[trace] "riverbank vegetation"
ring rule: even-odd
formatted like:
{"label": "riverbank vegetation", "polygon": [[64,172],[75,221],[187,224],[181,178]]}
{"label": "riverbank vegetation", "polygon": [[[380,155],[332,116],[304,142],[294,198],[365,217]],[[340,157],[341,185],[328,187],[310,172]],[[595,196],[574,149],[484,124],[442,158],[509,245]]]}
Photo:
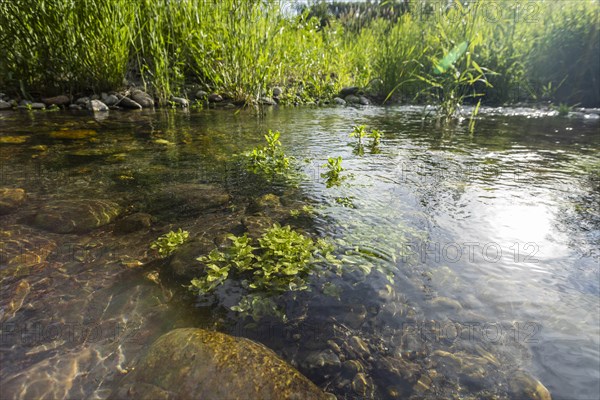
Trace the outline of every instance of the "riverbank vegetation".
{"label": "riverbank vegetation", "polygon": [[[134,84],[152,93],[160,103],[166,104],[171,95],[184,95],[191,99],[199,88],[241,102],[255,102],[264,96],[270,96],[274,87],[284,88],[278,101],[289,104],[330,100],[345,86],[358,86],[373,99],[380,101],[443,102],[451,97],[487,104],[551,101],[555,104],[600,106],[600,4],[593,0],[546,1],[518,1],[512,0],[455,2],[422,0],[387,0],[369,4],[317,3],[302,7],[288,1],[242,0],[142,0],[138,1],[56,0],[12,0],[0,4],[0,90],[21,98],[31,99],[58,94],[78,95],[122,90]],[[447,66],[441,64],[461,43],[465,51]]]}

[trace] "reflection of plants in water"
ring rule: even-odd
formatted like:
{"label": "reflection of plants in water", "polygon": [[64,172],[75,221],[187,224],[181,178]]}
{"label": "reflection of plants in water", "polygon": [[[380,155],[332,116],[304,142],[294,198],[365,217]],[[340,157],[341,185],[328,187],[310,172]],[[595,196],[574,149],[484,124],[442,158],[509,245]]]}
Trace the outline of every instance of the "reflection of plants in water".
{"label": "reflection of plants in water", "polygon": [[347,176],[340,176],[340,173],[345,170],[341,165],[342,161],[342,157],[338,156],[337,158],[329,157],[327,163],[322,165],[328,170],[320,175],[321,177],[326,179],[326,184],[327,188],[331,188],[333,186],[339,186],[343,180],[347,179]]}
{"label": "reflection of plants in water", "polygon": [[202,294],[209,294],[228,279],[239,281],[247,293],[242,298],[237,305],[230,308],[246,316],[251,316],[256,320],[267,315],[275,315],[285,320],[286,316],[276,307],[273,296],[291,292],[309,290],[308,279],[318,265],[326,265],[339,272],[340,262],[333,254],[333,246],[322,239],[316,240],[295,231],[289,226],[274,224],[255,242],[245,234],[241,236],[229,235],[231,245],[223,251],[213,250],[210,254],[198,258],[206,267],[206,274],[191,281],[190,290]]}
{"label": "reflection of plants in water", "polygon": [[171,231],[166,234],[161,236],[149,246],[151,249],[156,250],[161,257],[165,257],[169,255],[188,239],[189,235],[189,231],[183,231],[180,227],[177,232]]}
{"label": "reflection of plants in water", "polygon": [[256,147],[251,151],[244,154],[247,162],[247,169],[251,172],[262,177],[269,182],[279,179],[286,181],[293,181],[297,174],[292,165],[293,158],[286,156],[282,148],[279,139],[281,132],[269,130],[264,137],[267,143],[265,147]]}

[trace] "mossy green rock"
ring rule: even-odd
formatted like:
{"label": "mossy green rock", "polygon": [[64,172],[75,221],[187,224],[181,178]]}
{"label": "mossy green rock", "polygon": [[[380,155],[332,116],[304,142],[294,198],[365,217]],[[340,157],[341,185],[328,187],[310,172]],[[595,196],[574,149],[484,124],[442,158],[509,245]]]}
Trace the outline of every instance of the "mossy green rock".
{"label": "mossy green rock", "polygon": [[267,400],[292,399],[299,400],[310,399],[325,400],[329,397],[305,377],[270,350],[262,345],[247,339],[234,337],[225,334],[194,328],[175,329],[162,336],[154,342],[132,372],[123,379],[119,388],[111,394],[110,399],[192,399],[215,400],[256,399]]}
{"label": "mossy green rock", "polygon": [[56,233],[84,233],[112,222],[121,212],[121,207],[115,203],[107,200],[87,199],[79,200],[60,200],[49,202],[40,208],[34,218],[33,223],[34,226]]}

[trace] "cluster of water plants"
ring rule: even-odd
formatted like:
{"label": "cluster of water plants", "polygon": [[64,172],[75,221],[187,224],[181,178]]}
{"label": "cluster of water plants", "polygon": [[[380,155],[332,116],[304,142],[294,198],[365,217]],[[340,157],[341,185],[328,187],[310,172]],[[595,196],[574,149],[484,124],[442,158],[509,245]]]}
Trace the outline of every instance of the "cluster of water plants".
{"label": "cluster of water plants", "polygon": [[297,172],[292,164],[293,158],[286,155],[282,148],[280,140],[280,132],[270,130],[264,136],[267,145],[260,147],[256,147],[250,151],[244,154],[244,161],[249,171],[263,178],[268,182],[281,181],[292,183],[297,176]]}
{"label": "cluster of water plants", "polygon": [[230,308],[244,316],[252,316],[256,321],[266,315],[275,315],[285,319],[285,314],[278,309],[273,297],[286,293],[309,290],[309,277],[319,266],[340,267],[340,262],[333,254],[334,247],[322,239],[315,240],[294,230],[288,225],[282,227],[276,223],[260,237],[254,241],[245,234],[241,236],[229,235],[230,246],[223,250],[214,249],[210,254],[197,258],[205,267],[206,274],[191,281],[190,290],[202,295],[210,294],[227,281],[238,283],[245,292],[238,304]]}
{"label": "cluster of water plants", "polygon": [[187,240],[189,236],[189,232],[183,230],[180,228],[176,231],[171,231],[161,236],[151,243],[150,248],[156,251],[160,257],[166,257],[173,253],[173,252]]}
{"label": "cluster of water plants", "polygon": [[0,88],[26,96],[118,90],[126,81],[145,86],[166,105],[171,94],[182,94],[187,86],[194,85],[241,100],[259,99],[275,86],[284,87],[281,103],[305,102],[334,97],[343,86],[358,85],[374,95],[422,102],[441,101],[444,115],[453,115],[457,104],[474,96],[494,104],[528,100],[591,106],[600,104],[600,59],[600,4],[596,1],[516,1],[512,0],[455,2],[425,0],[376,2],[365,5],[352,14],[338,15],[333,4],[325,3],[294,8],[289,1],[231,0],[208,2],[203,0],[79,1],[50,0],[0,2],[0,54]]}

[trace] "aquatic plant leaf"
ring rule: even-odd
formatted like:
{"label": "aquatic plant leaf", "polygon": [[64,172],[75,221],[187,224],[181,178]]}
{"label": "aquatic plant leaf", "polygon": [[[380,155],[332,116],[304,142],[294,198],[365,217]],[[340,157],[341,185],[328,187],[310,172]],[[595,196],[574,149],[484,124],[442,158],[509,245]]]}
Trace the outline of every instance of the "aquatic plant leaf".
{"label": "aquatic plant leaf", "polygon": [[434,67],[433,74],[439,75],[444,73],[465,53],[468,47],[469,43],[468,41],[464,41],[454,47],[442,60],[438,61]]}

